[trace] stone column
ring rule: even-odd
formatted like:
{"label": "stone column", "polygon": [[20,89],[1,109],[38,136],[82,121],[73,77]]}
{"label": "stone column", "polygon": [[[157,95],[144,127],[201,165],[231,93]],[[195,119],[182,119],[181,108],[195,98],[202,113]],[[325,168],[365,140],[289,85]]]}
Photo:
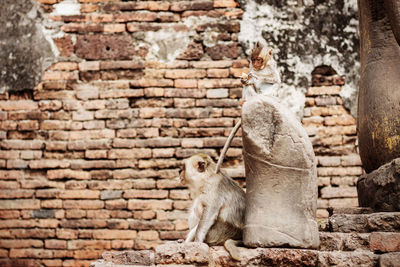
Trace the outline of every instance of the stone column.
{"label": "stone column", "polygon": [[249,247],[280,247],[317,248],[319,244],[318,226],[316,221],[317,183],[316,161],[312,145],[307,134],[302,126],[285,106],[281,105],[275,98],[260,95],[246,102],[242,109],[242,128],[243,148],[246,176],[246,205],[245,224],[243,240],[245,245]]}
{"label": "stone column", "polygon": [[369,173],[396,158],[400,157],[400,34],[400,2],[395,0],[359,0],[359,23],[361,48],[360,55],[361,62],[357,128],[358,132],[360,156],[365,170]]}

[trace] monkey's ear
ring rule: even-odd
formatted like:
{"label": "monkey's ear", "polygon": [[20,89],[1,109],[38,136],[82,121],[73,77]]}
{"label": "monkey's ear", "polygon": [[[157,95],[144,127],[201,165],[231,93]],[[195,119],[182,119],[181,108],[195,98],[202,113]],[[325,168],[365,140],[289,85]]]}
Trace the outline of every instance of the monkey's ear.
{"label": "monkey's ear", "polygon": [[197,168],[198,172],[204,172],[206,168],[206,163],[203,161],[199,161],[197,164]]}
{"label": "monkey's ear", "polygon": [[272,55],[273,52],[271,48],[268,52],[270,56],[271,55]]}

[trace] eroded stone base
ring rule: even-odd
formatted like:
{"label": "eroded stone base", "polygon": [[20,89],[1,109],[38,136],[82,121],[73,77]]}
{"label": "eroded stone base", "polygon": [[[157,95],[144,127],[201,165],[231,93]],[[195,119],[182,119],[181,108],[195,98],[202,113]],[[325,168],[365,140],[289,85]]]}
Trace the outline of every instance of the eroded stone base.
{"label": "eroded stone base", "polygon": [[319,233],[320,243],[319,250],[280,248],[251,248],[239,247],[237,251],[240,261],[234,260],[226,249],[221,246],[210,247],[203,243],[196,243],[168,242],[159,246],[154,250],[114,252],[103,252],[103,259],[93,262],[91,267],[153,266],[208,266],[212,267],[223,266],[241,267],[250,266],[319,266],[397,266],[400,259],[400,212],[387,212],[373,213],[371,209],[361,208],[332,210],[328,223],[320,223]]}
{"label": "eroded stone base", "polygon": [[362,175],[357,182],[357,186],[359,205],[363,207],[370,207],[377,211],[400,211],[400,157],[382,166],[378,169],[368,174]]}

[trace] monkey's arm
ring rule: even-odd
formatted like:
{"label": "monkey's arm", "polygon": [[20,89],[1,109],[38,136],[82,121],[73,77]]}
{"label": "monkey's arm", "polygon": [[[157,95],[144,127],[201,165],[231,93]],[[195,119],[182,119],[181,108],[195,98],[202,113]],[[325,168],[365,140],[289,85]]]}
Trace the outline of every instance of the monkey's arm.
{"label": "monkey's arm", "polygon": [[204,207],[204,210],[199,223],[196,230],[195,237],[195,242],[204,242],[207,234],[211,227],[215,222],[217,219],[220,208],[218,204],[219,203],[212,199],[208,199],[210,200],[206,200],[210,203]]}
{"label": "monkey's arm", "polygon": [[239,120],[234,127],[231,132],[225,144],[218,160],[216,168],[215,173],[218,173],[220,169],[222,163],[224,159],[226,153],[234,137],[238,130],[241,125],[241,120]]}

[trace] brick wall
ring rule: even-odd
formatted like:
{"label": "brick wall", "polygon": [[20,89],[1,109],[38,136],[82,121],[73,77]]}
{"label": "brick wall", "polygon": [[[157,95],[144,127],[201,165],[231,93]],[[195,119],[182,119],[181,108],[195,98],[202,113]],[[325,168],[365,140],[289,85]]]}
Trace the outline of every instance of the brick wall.
{"label": "brick wall", "polygon": [[357,178],[364,172],[361,166],[361,161],[357,151],[357,143],[356,120],[343,105],[343,101],[339,94],[344,84],[344,79],[337,75],[323,76],[316,74],[313,77],[313,86],[309,88],[306,94],[306,101],[302,123],[308,133],[313,145],[315,154],[318,161],[317,169],[318,175],[318,189],[319,194],[318,203],[317,217],[325,218],[329,215],[327,208],[357,207],[358,203],[356,185]]}
{"label": "brick wall", "polygon": [[[248,62],[237,40],[242,10],[231,0],[171,2],[161,1],[124,2],[101,0],[81,0],[81,14],[69,16],[49,15],[58,0],[38,0],[64,36],[53,39],[61,55],[59,62],[51,66],[36,87],[20,92],[8,92],[0,96],[0,266],[42,265],[49,266],[72,266],[87,265],[105,250],[136,249],[149,249],[164,241],[184,237],[187,229],[186,210],[191,204],[189,192],[176,181],[181,160],[197,152],[206,152],[216,159],[230,131],[240,116],[238,101],[241,95],[240,74],[247,70]],[[319,180],[320,194],[318,215],[327,216],[326,207],[356,205],[354,182],[361,169],[354,147],[355,137],[355,121],[342,106],[338,85],[309,88],[303,123],[312,138],[319,161]],[[197,25],[191,42],[175,61],[166,63],[148,57],[150,46],[132,45],[137,41],[132,34],[170,28],[178,32],[192,30],[183,22],[186,18],[199,16],[219,20]],[[231,176],[235,177],[240,184],[244,184],[240,134],[229,149],[225,166]],[[212,47],[204,45],[205,31],[217,41]]]}

